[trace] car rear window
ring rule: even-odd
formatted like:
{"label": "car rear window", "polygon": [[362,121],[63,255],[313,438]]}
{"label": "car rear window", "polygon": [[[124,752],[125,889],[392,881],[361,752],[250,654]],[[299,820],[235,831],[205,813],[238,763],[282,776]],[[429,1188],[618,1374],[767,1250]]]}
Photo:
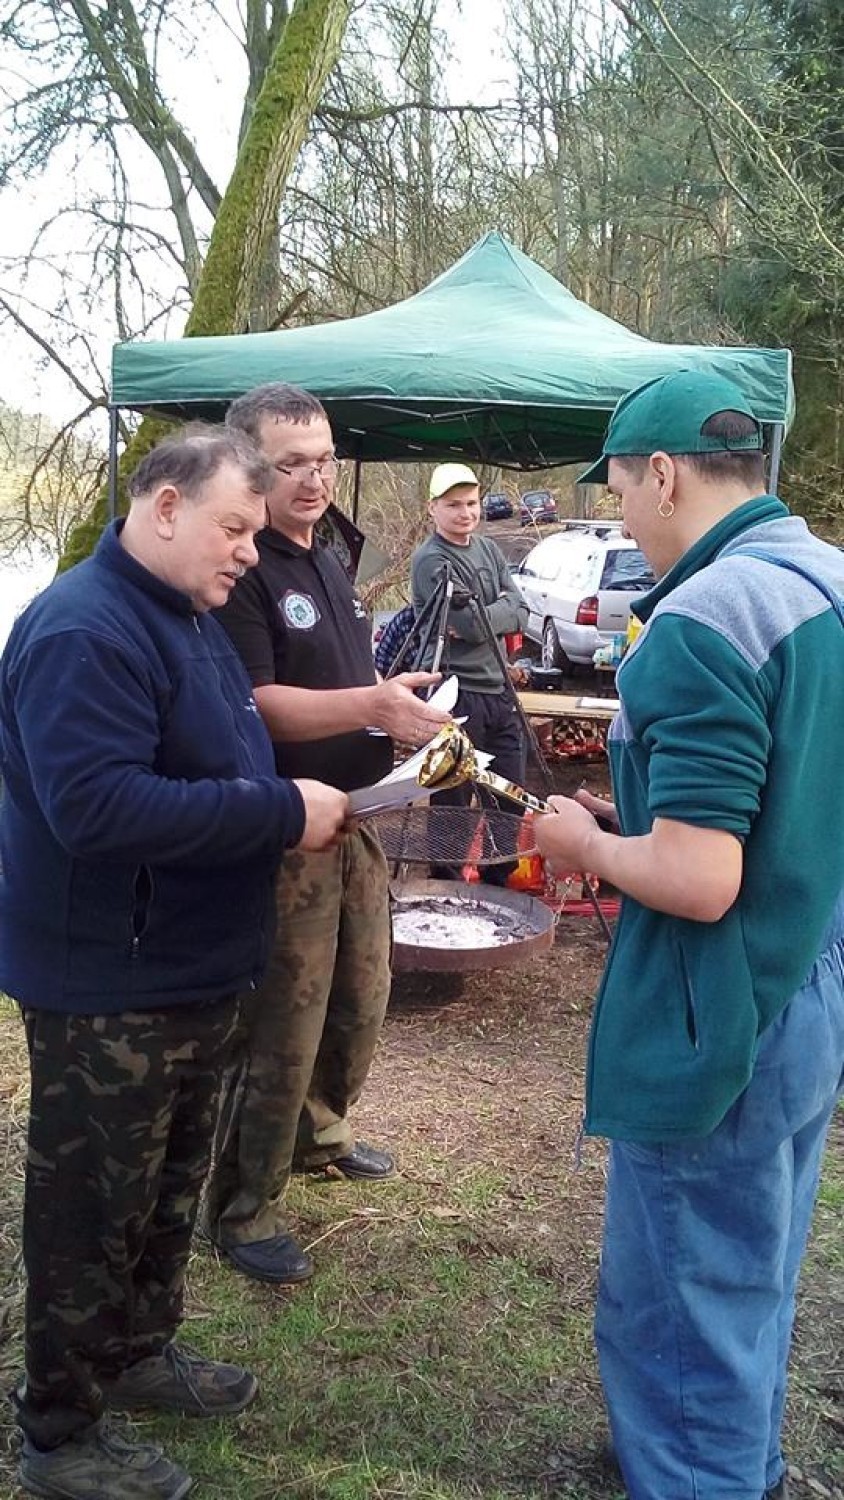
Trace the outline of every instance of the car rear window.
{"label": "car rear window", "polygon": [[635,548],[608,550],[605,560],[601,581],[599,587],[603,590],[620,590],[645,591],[651,588],[656,581],[652,571],[643,553]]}

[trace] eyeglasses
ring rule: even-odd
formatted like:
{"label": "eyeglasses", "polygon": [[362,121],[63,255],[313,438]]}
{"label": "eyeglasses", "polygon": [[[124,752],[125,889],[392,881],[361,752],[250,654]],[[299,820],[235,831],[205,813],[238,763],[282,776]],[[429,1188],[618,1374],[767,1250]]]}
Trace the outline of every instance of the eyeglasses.
{"label": "eyeglasses", "polygon": [[287,466],[277,463],[273,466],[279,473],[300,483],[305,483],[317,476],[323,480],[331,480],[335,479],[342,466],[341,460],[333,457],[316,464],[302,464]]}

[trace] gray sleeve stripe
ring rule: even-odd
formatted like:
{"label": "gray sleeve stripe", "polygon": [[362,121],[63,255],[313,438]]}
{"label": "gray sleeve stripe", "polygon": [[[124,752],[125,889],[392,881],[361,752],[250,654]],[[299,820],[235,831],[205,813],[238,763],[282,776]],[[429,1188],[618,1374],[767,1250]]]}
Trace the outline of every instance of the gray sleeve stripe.
{"label": "gray sleeve stripe", "polygon": [[662,614],[673,614],[687,618],[713,630],[735,649],[755,672],[761,669],[780,643],[803,624],[831,609],[828,600],[805,579],[752,558],[733,559],[723,558],[690,580],[656,608],[653,619]]}

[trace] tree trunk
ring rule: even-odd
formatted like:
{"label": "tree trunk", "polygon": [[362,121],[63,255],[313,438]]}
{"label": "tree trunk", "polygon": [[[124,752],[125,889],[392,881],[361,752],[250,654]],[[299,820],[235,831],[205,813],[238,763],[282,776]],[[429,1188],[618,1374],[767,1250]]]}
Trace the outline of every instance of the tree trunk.
{"label": "tree trunk", "polygon": [[217,215],[198,292],[186,328],[186,336],[239,333],[247,327],[253,287],[277,223],[281,193],[295,163],[326,80],[339,55],[350,12],[350,0],[299,0],[289,19],[269,67],[230,182]]}
{"label": "tree trunk", "polygon": [[[272,58],[229,183],[218,212],[192,310],[185,331],[185,337],[239,333],[246,328],[255,289],[277,222],[281,195],[304,140],[327,77],[338,58],[350,13],[350,0],[299,0],[288,20]],[[58,566],[61,572],[90,554],[107,520],[108,496],[102,492],[90,517],[74,531]],[[118,465],[120,493],[129,475],[167,429],[168,424],[158,418],[145,418]]]}

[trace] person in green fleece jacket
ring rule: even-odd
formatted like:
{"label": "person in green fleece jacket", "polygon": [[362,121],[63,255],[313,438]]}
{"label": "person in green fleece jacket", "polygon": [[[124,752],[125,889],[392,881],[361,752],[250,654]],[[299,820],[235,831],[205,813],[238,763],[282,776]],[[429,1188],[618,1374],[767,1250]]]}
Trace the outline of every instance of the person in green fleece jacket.
{"label": "person in green fleece jacket", "polygon": [[[553,863],[593,872],[623,891],[622,909],[596,1005],[589,1047],[585,1130],[612,1140],[595,1335],[615,1448],[631,1500],[778,1500],[787,1493],[781,1431],[796,1284],[810,1225],[825,1139],[844,1076],[844,663],[844,554],[816,537],[765,488],[761,428],[739,387],[721,376],[685,371],[647,383],[621,400],[611,420],[601,458],[581,479],[606,482],[621,501],[624,525],[653,565],[659,583],[635,608],[645,626],[617,673],[620,709],[608,740],[615,807],[588,797],[552,799],[556,811],[537,820],[537,842]],[[621,837],[600,828],[594,814],[611,810]]]}

